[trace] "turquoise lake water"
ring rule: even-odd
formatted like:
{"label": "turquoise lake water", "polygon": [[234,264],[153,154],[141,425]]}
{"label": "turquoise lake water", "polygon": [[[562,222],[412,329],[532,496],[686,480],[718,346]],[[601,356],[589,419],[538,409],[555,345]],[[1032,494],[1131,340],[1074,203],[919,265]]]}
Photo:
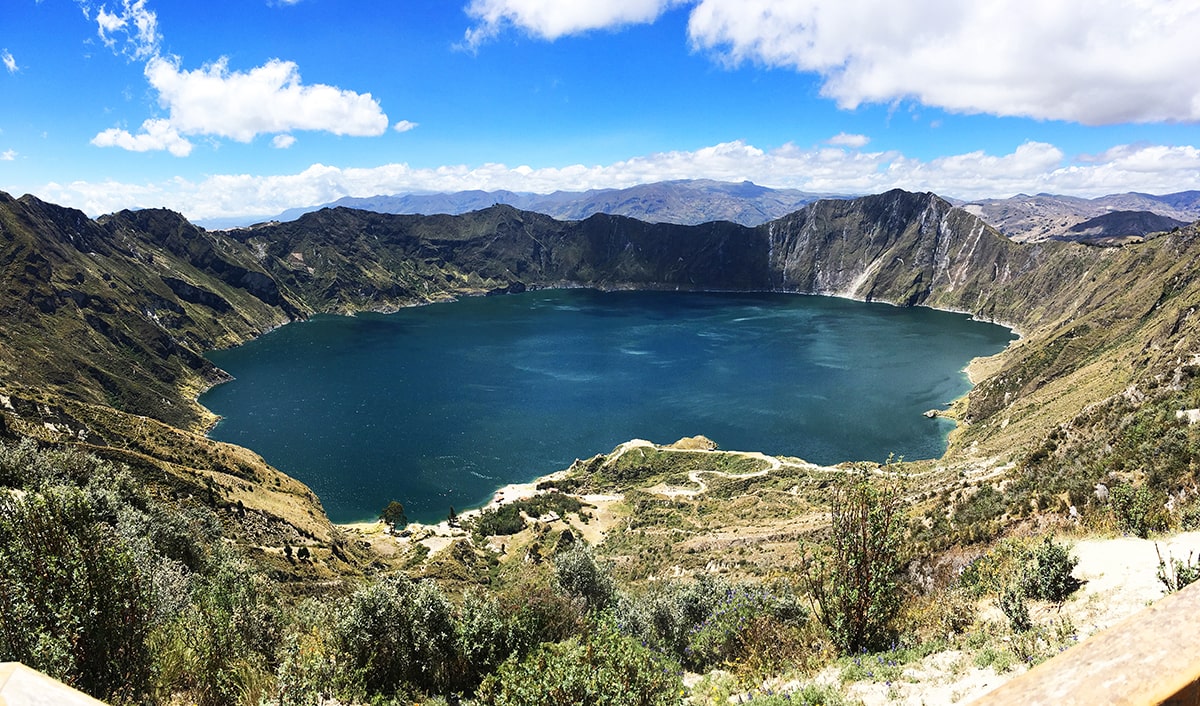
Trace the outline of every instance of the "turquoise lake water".
{"label": "turquoise lake water", "polygon": [[481,298],[414,308],[387,315],[325,316],[283,327],[239,348],[210,353],[211,360],[237,378],[202,395],[200,402],[223,418],[210,436],[254,449],[273,465],[312,487],[335,523],[373,519],[391,499],[402,501],[411,520],[443,519],[451,506],[459,510],[485,503],[499,486],[533,479],[637,437],[663,444],[701,433],[726,448],[795,456],[817,463],[885,459],[891,453],[911,459],[940,457],[952,422],[925,418],[923,411],[944,406],[970,389],[963,369],[971,358],[1000,352],[1015,336],[1008,329],[952,313],[799,295],[560,290]]}

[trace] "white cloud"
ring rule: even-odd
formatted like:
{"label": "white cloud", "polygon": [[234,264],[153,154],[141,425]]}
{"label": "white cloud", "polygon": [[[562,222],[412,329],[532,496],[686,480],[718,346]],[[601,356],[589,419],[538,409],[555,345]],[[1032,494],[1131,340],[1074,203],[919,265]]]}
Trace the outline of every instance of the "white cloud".
{"label": "white cloud", "polygon": [[863,104],[911,100],[953,112],[1063,120],[1087,124],[1200,120],[1200,27],[1200,4],[1178,0],[1060,0],[1037,3],[1021,0],[966,2],[958,0],[613,0],[609,2],[567,2],[563,0],[472,0],[465,10],[475,23],[466,33],[466,43],[472,48],[510,26],[547,40],[598,29],[652,22],[673,5],[690,5],[688,31],[692,45],[734,65],[747,62],[820,74],[823,94],[848,110]]}
{"label": "white cloud", "polygon": [[229,71],[227,60],[223,59],[193,71],[181,70],[177,61],[156,57],[148,62],[145,73],[153,88],[159,92],[159,103],[170,111],[170,124],[182,134],[220,136],[247,143],[259,134],[281,133],[296,130],[320,130],[339,135],[376,136],[386,132],[389,120],[370,93],[361,94],[322,84],[303,85],[297,65],[293,62],[275,59],[247,72]]}
{"label": "white cloud", "polygon": [[[162,38],[159,33],[156,13],[146,8],[146,0],[123,0],[110,12],[105,4],[96,11],[95,20],[98,26],[98,34],[102,42],[111,49],[132,59],[143,60],[157,55]],[[80,4],[87,16],[90,8],[87,2],[80,0]]]}
{"label": "white cloud", "polygon": [[[324,204],[344,196],[367,196],[418,191],[507,190],[547,193],[557,190],[577,191],[595,188],[620,188],[654,181],[701,178],[738,182],[746,179],[770,187],[843,194],[879,193],[895,187],[971,199],[1043,192],[1090,197],[1132,191],[1167,193],[1200,188],[1200,149],[1192,146],[1118,145],[1101,154],[1071,159],[1054,145],[1030,141],[1001,156],[979,151],[924,161],[893,151],[873,151],[831,146],[804,148],[789,144],[768,151],[738,140],[697,150],[656,153],[608,164],[534,168],[493,163],[417,168],[402,163],[370,168],[341,168],[317,164],[295,175],[217,175],[195,182],[179,178],[151,184],[94,183],[50,184],[38,191],[40,197],[79,208],[94,215],[132,207],[167,206],[195,219],[231,216],[271,216],[291,207]],[[113,139],[150,139],[113,130]]]}
{"label": "white cloud", "polygon": [[[76,0],[86,16],[96,22],[99,36],[106,46],[132,59],[145,60],[145,76],[157,92],[160,105],[169,111],[169,118],[146,120],[139,135],[114,127],[97,134],[91,143],[98,146],[114,146],[134,151],[168,150],[179,157],[189,154],[193,146],[184,136],[224,137],[247,143],[259,134],[276,134],[271,144],[277,148],[291,147],[297,139],[285,133],[295,130],[327,131],[337,135],[376,136],[385,133],[389,123],[379,104],[369,93],[361,94],[322,84],[303,85],[296,63],[275,59],[248,71],[230,71],[225,57],[194,71],[182,70],[178,57],[163,58],[159,53],[161,42],[156,13],[147,8],[147,0],[120,0],[111,11],[106,4],[93,11],[92,0]],[[12,72],[15,65],[7,51],[2,59]],[[280,0],[287,5],[300,0]]]}
{"label": "white cloud", "polygon": [[689,34],[694,47],[714,51],[731,63],[752,62],[822,74],[823,92],[845,108],[910,99],[955,112],[1068,120],[1088,124],[1200,120],[1200,41],[1200,5],[1187,2],[1152,2],[1148,0],[1060,0],[1055,2],[924,0],[700,0],[690,13]]}
{"label": "white cloud", "polygon": [[10,74],[15,73],[19,70],[19,68],[13,55],[6,49],[0,55],[0,60],[3,64]]}
{"label": "white cloud", "polygon": [[512,26],[544,39],[553,40],[563,36],[598,29],[653,22],[669,7],[680,4],[686,0],[606,0],[602,2],[580,2],[560,0],[471,0],[465,12],[478,23],[466,31],[466,45],[474,47],[497,34],[507,26]]}
{"label": "white cloud", "polygon": [[858,149],[863,147],[870,142],[870,138],[864,135],[841,132],[828,140],[827,143],[836,146],[849,147]]}
{"label": "white cloud", "polygon": [[397,132],[401,133],[410,131],[418,127],[419,123],[414,122],[407,120],[400,120],[394,124],[393,129]]}
{"label": "white cloud", "polygon": [[193,145],[179,134],[169,121],[161,119],[150,119],[143,122],[141,134],[134,135],[125,130],[114,128],[108,129],[98,134],[92,139],[91,144],[100,147],[119,147],[130,151],[141,152],[166,150],[178,157],[187,156],[191,152]]}
{"label": "white cloud", "polygon": [[18,153],[11,149],[8,149],[1,153],[0,154],[0,161],[14,161]]}

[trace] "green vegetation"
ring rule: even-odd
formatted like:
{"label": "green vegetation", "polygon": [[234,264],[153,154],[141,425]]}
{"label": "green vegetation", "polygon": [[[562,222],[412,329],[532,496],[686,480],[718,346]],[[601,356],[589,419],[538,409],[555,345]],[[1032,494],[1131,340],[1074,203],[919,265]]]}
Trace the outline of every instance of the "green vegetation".
{"label": "green vegetation", "polygon": [[391,501],[380,514],[380,519],[388,525],[393,531],[398,527],[402,528],[408,524],[408,522],[404,507],[399,501]]}
{"label": "green vegetation", "polygon": [[522,659],[513,658],[502,664],[497,672],[484,681],[479,690],[480,704],[499,706],[557,706],[561,704],[592,704],[596,706],[666,706],[679,703],[684,692],[677,666],[629,637],[621,634],[607,621],[600,621],[582,635],[557,644],[541,645]]}
{"label": "green vegetation", "polygon": [[[0,333],[0,659],[18,659],[114,703],[398,702],[422,698],[511,702],[677,703],[679,668],[722,671],[688,693],[695,703],[724,703],[736,692],[752,703],[839,702],[832,688],[749,694],[771,676],[803,677],[834,660],[848,678],[892,678],[930,649],[953,648],[998,671],[1043,660],[1077,639],[1070,622],[1039,620],[1037,601],[1063,601],[1072,589],[1070,553],[1052,540],[1027,541],[1010,533],[1072,521],[1085,529],[1141,535],[1200,526],[1200,446],[1197,308],[1200,304],[1200,231],[1194,226],[1119,249],[1010,242],[933,195],[892,193],[844,202],[822,202],[763,228],[658,226],[602,216],[571,224],[500,207],[458,217],[394,217],[338,209],[235,233],[201,232],[176,214],[151,209],[90,220],[75,210],[0,194],[0,266],[8,293]],[[847,291],[876,300],[949,308],[1017,325],[1026,338],[996,360],[954,412],[962,422],[943,461],[921,466],[919,483],[905,491],[853,464],[823,470],[787,460],[777,468],[750,454],[640,447],[582,462],[550,492],[482,514],[465,536],[436,552],[421,544],[378,556],[329,524],[311,492],[246,450],[211,442],[200,433],[213,421],[194,397],[223,376],[201,354],[313,313],[382,309],[518,285],[778,289]],[[572,492],[617,493],[605,539],[590,549],[551,523],[550,515],[590,519]],[[1168,558],[1159,563],[1162,585],[1176,591],[1199,574],[1193,561]],[[978,602],[1001,605],[1004,621],[980,619]],[[477,540],[499,535],[509,543],[502,559]]]}
{"label": "green vegetation", "polygon": [[1200,578],[1200,563],[1194,562],[1190,552],[1186,561],[1168,555],[1167,559],[1163,558],[1156,543],[1155,548],[1158,559],[1157,578],[1164,586],[1164,593],[1175,593]]}
{"label": "green vegetation", "polygon": [[517,534],[527,527],[522,513],[531,518],[537,518],[553,513],[561,516],[570,513],[580,513],[584,505],[579,499],[572,496],[555,492],[540,494],[528,499],[519,500],[482,511],[472,522],[471,527],[477,536],[504,536]]}
{"label": "green vegetation", "polygon": [[865,470],[839,483],[831,498],[831,533],[829,554],[810,557],[805,568],[805,580],[819,618],[828,630],[836,647],[845,654],[867,649],[877,649],[888,643],[891,636],[889,622],[899,606],[898,576],[905,563],[901,555],[903,525],[901,519],[903,485],[888,475],[903,473],[898,465],[889,464],[880,477],[872,478]]}

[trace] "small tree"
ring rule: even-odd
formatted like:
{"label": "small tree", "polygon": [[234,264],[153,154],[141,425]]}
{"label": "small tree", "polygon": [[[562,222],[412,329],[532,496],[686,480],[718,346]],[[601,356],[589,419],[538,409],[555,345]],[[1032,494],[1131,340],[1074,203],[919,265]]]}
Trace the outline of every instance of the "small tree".
{"label": "small tree", "polygon": [[397,526],[404,528],[408,523],[404,507],[399,501],[392,500],[384,509],[381,513],[380,518],[394,531]]}
{"label": "small tree", "polygon": [[[898,577],[902,565],[900,551],[902,528],[899,515],[902,496],[902,484],[889,476],[873,480],[869,471],[865,470],[842,482],[834,491],[830,501],[832,538],[829,555],[805,557],[803,575],[816,616],[826,626],[835,645],[844,653],[881,646],[888,634],[888,622],[899,606]],[[888,462],[889,473],[899,467]]]}

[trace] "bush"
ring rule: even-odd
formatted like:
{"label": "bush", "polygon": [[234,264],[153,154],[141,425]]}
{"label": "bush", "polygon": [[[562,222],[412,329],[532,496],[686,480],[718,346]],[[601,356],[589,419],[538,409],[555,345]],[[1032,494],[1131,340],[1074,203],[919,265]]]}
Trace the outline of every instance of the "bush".
{"label": "bush", "polygon": [[872,480],[866,471],[843,482],[834,491],[831,500],[831,552],[829,556],[806,557],[803,575],[814,602],[815,613],[828,630],[835,645],[843,654],[880,647],[888,642],[889,622],[899,607],[898,575],[903,565],[900,555],[902,525],[898,515],[901,511],[902,489],[899,483],[889,480]]}
{"label": "bush", "polygon": [[1169,556],[1167,560],[1163,559],[1156,543],[1155,545],[1158,558],[1157,578],[1165,586],[1164,593],[1172,593],[1178,591],[1200,578],[1200,564],[1194,563],[1190,552],[1186,562]]}
{"label": "bush", "polygon": [[1144,485],[1135,487],[1127,484],[1121,484],[1110,490],[1110,502],[1119,527],[1124,532],[1131,533],[1142,538],[1147,538],[1151,532],[1164,530],[1168,524],[1165,512],[1160,509],[1162,504],[1156,500],[1152,491]]}
{"label": "bush", "polygon": [[613,602],[616,594],[616,589],[612,578],[608,571],[597,564],[589,548],[580,541],[571,545],[564,551],[556,555],[554,561],[556,582],[568,594],[582,599],[588,611],[599,611],[607,609]]}
{"label": "bush", "polygon": [[1000,593],[1008,584],[1021,575],[1023,567],[1029,553],[1025,540],[1009,538],[999,542],[988,551],[964,566],[958,580],[959,584],[969,596],[976,599]]}
{"label": "bush", "polygon": [[1001,592],[997,600],[997,605],[1008,620],[1010,628],[1015,632],[1022,633],[1032,628],[1032,623],[1022,586],[1013,584],[1007,587]]}
{"label": "bush", "polygon": [[667,653],[693,671],[701,672],[727,664],[739,664],[751,671],[762,668],[772,660],[805,661],[809,652],[809,613],[789,583],[736,585],[722,578],[703,575],[696,580],[664,582],[635,597],[623,597],[616,609],[617,622],[622,631],[635,637],[652,648]]}
{"label": "bush", "polygon": [[1068,548],[1061,544],[1055,544],[1051,536],[1046,536],[1043,542],[1032,551],[1024,566],[1022,581],[1025,594],[1032,598],[1057,602],[1061,602],[1078,587],[1079,583],[1071,574],[1078,560],[1070,555]]}
{"label": "bush", "polygon": [[20,498],[0,493],[0,661],[20,661],[96,697],[115,702],[142,700],[148,690],[154,663],[149,639],[152,631],[153,597],[151,586],[131,550],[110,525],[97,520],[94,505],[86,494],[75,488],[53,486]]}
{"label": "bush", "polygon": [[483,511],[475,521],[474,531],[483,536],[503,536],[516,534],[525,529],[526,523],[520,512],[520,508],[515,504],[508,504]]}
{"label": "bush", "polygon": [[683,689],[678,665],[629,637],[621,635],[610,621],[604,620],[580,636],[561,643],[541,645],[522,659],[511,658],[483,682],[478,692],[479,703],[485,706],[560,706],[564,704],[577,704],[587,706],[672,706],[679,704]]}
{"label": "bush", "polygon": [[435,584],[426,581],[416,585],[403,576],[392,575],[355,593],[342,608],[343,617],[338,627],[337,640],[351,667],[361,671],[367,693],[388,696],[407,694],[406,688],[415,688],[430,693],[442,693],[448,688],[454,675],[450,672],[454,663],[456,627],[452,607]]}
{"label": "bush", "polygon": [[161,633],[162,673],[167,689],[188,691],[192,702],[204,705],[258,700],[255,695],[264,696],[276,668],[276,650],[282,636],[278,603],[271,584],[227,550],[216,551],[206,574],[195,578],[189,602]]}
{"label": "bush", "polygon": [[485,676],[495,671],[505,660],[514,655],[525,655],[538,641],[540,636],[532,632],[519,616],[503,609],[494,598],[471,592],[466,595],[457,610],[455,641],[457,663],[452,681],[452,690],[461,693],[474,692]]}

